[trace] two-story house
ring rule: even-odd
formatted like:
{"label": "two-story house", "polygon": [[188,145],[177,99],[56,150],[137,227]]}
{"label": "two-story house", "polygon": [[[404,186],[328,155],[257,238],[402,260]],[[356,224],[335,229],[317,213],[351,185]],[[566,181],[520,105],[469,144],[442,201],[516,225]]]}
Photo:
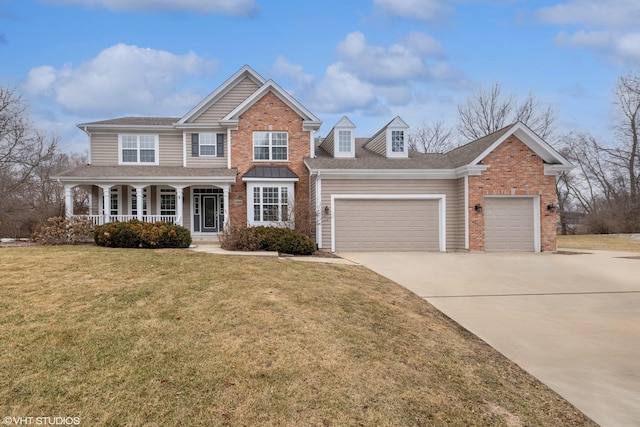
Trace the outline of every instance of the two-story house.
{"label": "two-story house", "polygon": [[90,137],[90,164],[63,173],[56,178],[64,185],[68,217],[72,215],[72,188],[82,187],[90,194],[90,216],[96,224],[117,220],[170,221],[187,227],[195,237],[215,236],[226,226],[263,225],[290,226],[297,221],[305,221],[319,247],[335,251],[358,250],[554,250],[556,233],[555,176],[571,168],[567,160],[520,122],[445,154],[422,154],[408,149],[408,125],[398,116],[370,138],[356,138],[356,126],[344,116],[320,143],[314,142],[322,121],[273,81],[265,79],[246,65],[181,118],[131,117],[79,124]]}

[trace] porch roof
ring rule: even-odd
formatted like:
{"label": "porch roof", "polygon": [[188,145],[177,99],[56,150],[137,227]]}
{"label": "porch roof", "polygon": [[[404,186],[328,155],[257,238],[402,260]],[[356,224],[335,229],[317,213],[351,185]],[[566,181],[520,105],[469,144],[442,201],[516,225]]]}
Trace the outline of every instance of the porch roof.
{"label": "porch roof", "polygon": [[180,166],[104,166],[84,165],[61,173],[53,177],[61,182],[80,183],[108,183],[115,182],[122,183],[131,182],[162,183],[235,183],[237,169],[215,168],[187,168]]}

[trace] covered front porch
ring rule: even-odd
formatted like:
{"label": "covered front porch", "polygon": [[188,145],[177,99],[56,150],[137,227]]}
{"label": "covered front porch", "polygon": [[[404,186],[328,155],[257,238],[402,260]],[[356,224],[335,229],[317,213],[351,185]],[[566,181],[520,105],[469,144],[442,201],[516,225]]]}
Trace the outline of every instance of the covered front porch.
{"label": "covered front porch", "polygon": [[[67,172],[70,176],[62,176],[56,177],[64,186],[66,213],[67,218],[87,218],[95,225],[100,225],[110,222],[136,219],[142,222],[168,222],[188,228],[194,236],[218,234],[229,222],[229,193],[231,185],[235,182],[235,169],[196,169],[157,167],[151,168],[139,167],[134,170],[122,170],[130,168],[116,167],[100,167],[86,166]],[[73,194],[75,188],[81,188],[88,193],[88,214],[78,214],[74,212]],[[107,177],[98,175],[104,171],[120,175]],[[80,173],[97,175],[86,177],[72,176]],[[132,174],[143,175],[154,172],[153,176],[131,176]],[[190,176],[177,176],[176,171]]]}

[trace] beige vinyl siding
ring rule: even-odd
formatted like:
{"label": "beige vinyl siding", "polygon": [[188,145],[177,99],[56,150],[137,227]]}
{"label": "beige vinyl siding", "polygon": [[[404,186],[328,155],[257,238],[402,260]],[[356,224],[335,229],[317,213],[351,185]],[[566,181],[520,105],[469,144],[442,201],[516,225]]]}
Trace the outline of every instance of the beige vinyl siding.
{"label": "beige vinyl siding", "polygon": [[191,206],[193,202],[192,198],[191,189],[190,187],[183,189],[183,226],[191,231],[192,213]]}
{"label": "beige vinyl siding", "polygon": [[99,211],[100,201],[100,187],[96,186],[92,186],[91,193],[92,207],[91,212],[88,213],[91,215],[99,215],[103,213]]}
{"label": "beige vinyl siding", "polygon": [[[459,192],[461,187],[458,180],[369,180],[358,180],[332,179],[322,178],[321,184],[322,198],[321,206],[331,206],[331,194],[383,194],[387,195],[398,194],[446,194],[446,239],[447,251],[464,250],[464,194],[460,197]],[[331,249],[331,215],[322,215],[322,243],[324,249]]]}
{"label": "beige vinyl siding", "polygon": [[366,148],[382,156],[387,156],[386,149],[386,130],[382,130],[379,134],[375,136],[373,140],[369,142],[365,146]]}
{"label": "beige vinyl siding", "polygon": [[334,156],[335,147],[334,140],[334,135],[335,131],[333,130],[332,130],[323,141],[320,145],[321,148],[331,155]]}
{"label": "beige vinyl siding", "polygon": [[[109,166],[118,165],[119,161],[118,140],[119,133],[94,133],[91,137],[91,163],[96,166]],[[127,132],[119,132],[133,135],[148,134],[158,134],[159,162],[159,166],[181,166],[183,163],[183,144],[182,133],[165,133],[161,134],[150,132],[139,132],[132,130]]]}
{"label": "beige vinyl siding", "polygon": [[194,123],[214,123],[218,121],[223,117],[230,112],[256,91],[259,87],[253,80],[248,77],[247,76],[219,99],[216,103],[212,105],[192,121]]}
{"label": "beige vinyl siding", "polygon": [[317,228],[316,219],[320,213],[316,212],[316,188],[317,176],[315,175],[311,175],[309,181],[309,202],[310,216],[309,220],[311,229],[310,230],[310,236],[313,241],[317,243],[316,240],[316,232]]}
{"label": "beige vinyl siding", "polygon": [[91,164],[98,166],[112,166],[118,164],[118,133],[93,133],[91,136]]}
{"label": "beige vinyl siding", "polygon": [[182,133],[172,134],[159,134],[159,166],[183,166],[183,138]]}
{"label": "beige vinyl siding", "polygon": [[227,168],[227,157],[228,153],[227,136],[225,129],[218,129],[216,130],[205,130],[196,133],[221,133],[225,134],[224,157],[202,156],[194,157],[192,154],[192,133],[187,133],[187,158],[187,167],[194,167]]}

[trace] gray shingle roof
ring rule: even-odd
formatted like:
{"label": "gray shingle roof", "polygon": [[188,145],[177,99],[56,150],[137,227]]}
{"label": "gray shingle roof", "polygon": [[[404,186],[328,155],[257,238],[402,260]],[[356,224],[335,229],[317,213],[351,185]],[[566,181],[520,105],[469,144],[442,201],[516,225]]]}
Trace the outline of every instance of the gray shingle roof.
{"label": "gray shingle roof", "polygon": [[372,138],[356,138],[355,158],[334,158],[320,147],[316,147],[316,158],[308,158],[304,160],[311,169],[347,169],[351,170],[380,169],[396,169],[401,170],[416,169],[453,169],[467,165],[481,154],[495,142],[509,131],[516,124],[513,124],[484,137],[442,154],[432,153],[421,153],[411,150],[408,158],[387,158],[363,147]]}
{"label": "gray shingle roof", "polygon": [[93,178],[97,180],[104,179],[127,177],[136,178],[178,178],[191,177],[195,178],[218,177],[226,177],[235,178],[237,171],[236,169],[213,168],[186,168],[178,166],[104,166],[84,165],[66,171],[59,174],[53,178]]}
{"label": "gray shingle roof", "polygon": [[116,125],[127,126],[171,126],[180,120],[180,118],[170,117],[121,117],[123,118],[118,118],[86,123],[78,124],[79,127],[95,125],[111,125],[118,126]]}
{"label": "gray shingle roof", "polygon": [[361,169],[449,169],[453,167],[445,154],[426,154],[410,151],[408,158],[387,158],[376,153],[364,147],[364,144],[371,138],[356,138],[355,158],[334,158],[321,148],[317,148],[316,153],[316,158],[304,160],[312,169],[350,169],[354,170]]}

